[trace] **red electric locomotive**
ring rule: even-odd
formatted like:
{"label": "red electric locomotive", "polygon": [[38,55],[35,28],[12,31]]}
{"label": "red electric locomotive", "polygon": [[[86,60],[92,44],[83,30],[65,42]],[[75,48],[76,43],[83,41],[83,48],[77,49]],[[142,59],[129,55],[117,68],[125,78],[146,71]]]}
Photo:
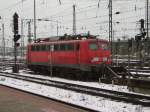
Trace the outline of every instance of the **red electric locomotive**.
{"label": "red electric locomotive", "polygon": [[[54,37],[59,39],[56,39],[58,40],[51,38],[43,39],[39,39],[34,43],[28,45],[27,56],[27,64],[29,68],[35,71],[51,71],[49,70],[57,71],[57,75],[65,71],[78,71],[78,73],[84,72],[88,73],[91,72],[95,72],[95,73],[99,71],[101,64],[110,64],[110,55],[109,44],[108,42],[104,40],[98,39],[94,36],[89,35],[85,36],[80,35],[72,36],[65,35],[61,37]],[[98,77],[94,73],[89,76],[91,77]],[[80,74],[80,78],[81,76],[83,74]],[[63,77],[67,77],[69,76],[65,76]]]}

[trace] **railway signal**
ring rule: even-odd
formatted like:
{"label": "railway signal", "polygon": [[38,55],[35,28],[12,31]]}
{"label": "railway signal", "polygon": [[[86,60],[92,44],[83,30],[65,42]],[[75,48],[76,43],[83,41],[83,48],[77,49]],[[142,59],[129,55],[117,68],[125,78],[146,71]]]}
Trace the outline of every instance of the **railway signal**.
{"label": "railway signal", "polygon": [[144,19],[140,19],[141,29],[140,27],[141,31],[141,37],[144,38],[145,38],[146,34],[144,26]]}
{"label": "railway signal", "polygon": [[141,26],[140,25],[140,29],[141,33],[136,35],[135,38],[136,41],[138,42],[144,40],[145,40],[146,33],[145,30],[144,23],[144,19],[140,19],[139,21]]}
{"label": "railway signal", "polygon": [[14,42],[17,42],[20,38],[22,36],[18,35],[14,35],[14,40],[13,38]]}
{"label": "railway signal", "polygon": [[16,12],[13,16],[13,26],[14,36],[13,41],[14,39],[14,60],[15,62],[13,66],[13,71],[14,73],[18,73],[19,71],[19,65],[17,63],[17,48],[20,44],[16,42],[20,39],[21,36],[17,33],[19,32],[18,25],[18,19],[19,17],[17,13]]}
{"label": "railway signal", "polygon": [[140,19],[141,27],[142,30],[144,27],[144,19]]}
{"label": "railway signal", "polygon": [[16,12],[13,16],[13,28],[15,36],[17,33],[18,35],[18,14]]}
{"label": "railway signal", "polygon": [[15,43],[15,46],[18,47],[20,46],[20,43]]}

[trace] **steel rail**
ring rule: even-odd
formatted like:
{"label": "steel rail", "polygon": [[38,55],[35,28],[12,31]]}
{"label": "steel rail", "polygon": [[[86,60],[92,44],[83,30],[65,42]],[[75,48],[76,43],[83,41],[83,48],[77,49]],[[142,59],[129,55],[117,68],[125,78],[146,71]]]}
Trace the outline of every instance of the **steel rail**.
{"label": "steel rail", "polygon": [[57,81],[46,79],[37,78],[29,76],[25,76],[9,73],[0,72],[1,73],[0,75],[3,76],[17,79],[21,80],[28,81],[36,83],[45,85],[59,88],[67,90],[69,90],[77,92],[86,94],[91,95],[102,97],[108,98],[119,101],[124,101],[130,103],[146,106],[150,106],[150,96],[148,96],[137,94],[122,92],[111,90],[103,89],[99,88],[91,87],[80,85],[69,83]]}

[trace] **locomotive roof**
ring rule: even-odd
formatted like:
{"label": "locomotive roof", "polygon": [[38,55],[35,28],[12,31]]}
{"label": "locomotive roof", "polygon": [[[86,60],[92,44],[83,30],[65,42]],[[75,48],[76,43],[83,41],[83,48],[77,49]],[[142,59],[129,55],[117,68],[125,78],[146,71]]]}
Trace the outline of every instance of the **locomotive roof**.
{"label": "locomotive roof", "polygon": [[89,32],[88,34],[83,34],[73,35],[69,35],[65,34],[62,36],[57,36],[46,38],[40,38],[36,40],[37,41],[33,43],[30,45],[34,44],[32,45],[36,44],[40,44],[55,43],[66,43],[81,42],[90,41],[94,41],[98,40],[102,42],[106,42],[108,41],[96,38],[98,36],[92,35],[91,36]]}
{"label": "locomotive roof", "polygon": [[63,40],[49,41],[44,41],[32,43],[30,45],[44,44],[55,43],[73,43],[76,42],[74,43],[79,42],[85,42],[86,41],[90,42],[94,41],[92,42],[99,40],[97,41],[105,42],[103,43],[109,42],[107,40],[99,39],[95,38],[97,39],[89,39],[75,40]]}

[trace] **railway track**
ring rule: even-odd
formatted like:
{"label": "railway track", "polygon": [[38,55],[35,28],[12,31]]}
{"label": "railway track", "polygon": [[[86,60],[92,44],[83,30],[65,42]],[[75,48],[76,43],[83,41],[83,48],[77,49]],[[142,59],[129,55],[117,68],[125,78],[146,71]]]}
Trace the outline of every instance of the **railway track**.
{"label": "railway track", "polygon": [[[13,59],[5,58],[6,59],[0,58],[0,69],[3,69],[12,68],[14,64],[14,59],[12,58]],[[18,64],[20,68],[25,68],[26,66],[25,62],[26,64],[25,59],[18,59],[17,61],[17,65]]]}
{"label": "railway track", "polygon": [[150,106],[150,96],[140,95],[138,94],[128,93],[116,91],[104,89],[91,87],[80,85],[68,83],[57,81],[46,79],[37,78],[29,76],[26,76],[15,74],[3,72],[0,72],[0,75],[3,76],[17,79],[31,82],[41,84],[48,86],[56,87],[62,89],[69,90],[85,94],[92,95],[96,96],[103,97],[119,101],[122,101],[135,104],[140,105],[146,106]]}
{"label": "railway track", "polygon": [[139,68],[135,69],[136,68],[132,69],[127,69],[128,71],[129,72],[135,76],[135,77],[140,78],[149,78],[150,76],[150,69],[137,69]]}
{"label": "railway track", "polygon": [[[11,87],[7,85],[3,85],[2,83],[2,87],[3,86],[17,90],[23,92],[31,94],[37,96],[47,99],[52,100],[56,102],[58,102],[69,106],[75,108],[85,111],[90,112],[101,112],[90,108],[89,108],[82,106],[81,106],[67,102],[53,98],[48,97],[40,94],[38,94],[28,91],[22,89],[14,88],[16,87]],[[9,75],[11,74],[7,75],[6,74],[4,76],[4,73],[5,72],[1,72],[0,71],[0,76],[10,77],[8,78],[13,78],[26,81],[33,82],[39,84],[47,85],[48,84],[41,83],[37,81],[28,80],[26,76],[26,78],[24,77],[18,77],[18,75],[16,75],[18,78],[16,78],[12,76]],[[10,75],[14,75],[15,74],[12,74]],[[2,73],[3,73],[2,76],[1,73]]]}

